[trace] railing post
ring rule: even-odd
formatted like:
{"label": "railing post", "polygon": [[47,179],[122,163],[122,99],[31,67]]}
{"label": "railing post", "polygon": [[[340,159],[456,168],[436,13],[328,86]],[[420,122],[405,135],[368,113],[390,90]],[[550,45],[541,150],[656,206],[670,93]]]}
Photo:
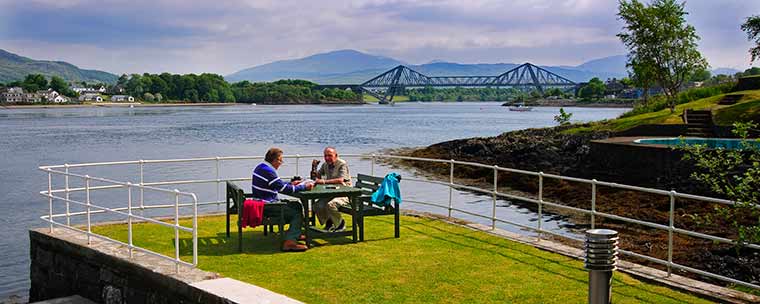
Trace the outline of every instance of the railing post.
{"label": "railing post", "polygon": [[179,270],[180,259],[179,250],[179,190],[175,188],[175,207],[174,205],[175,213],[175,218],[174,216],[175,223],[174,227],[175,233],[175,270],[178,274]]}
{"label": "railing post", "polygon": [[128,245],[129,257],[133,259],[133,237],[132,204],[132,184],[131,182],[127,182],[128,198]]}
{"label": "railing post", "polygon": [[86,203],[87,233],[87,242],[89,246],[91,243],[91,213],[90,186],[90,176],[85,174]]}
{"label": "railing post", "polygon": [[591,209],[591,229],[595,229],[595,219],[596,207],[597,181],[596,179],[592,179],[592,188]]}
{"label": "railing post", "polygon": [[217,211],[219,211],[221,206],[220,204],[221,200],[220,193],[220,184],[221,180],[220,179],[220,157],[216,156],[216,184],[216,201]]}
{"label": "railing post", "polygon": [[296,164],[295,175],[299,176],[299,170],[300,158],[300,154],[296,154]]}
{"label": "railing post", "polygon": [[670,201],[669,214],[668,240],[668,257],[667,274],[669,278],[672,272],[672,268],[673,260],[672,262],[673,248],[673,241],[674,219],[674,213],[675,197],[676,191],[672,189],[669,194]]}
{"label": "railing post", "polygon": [[449,194],[448,213],[448,217],[449,221],[451,219],[452,209],[453,194],[454,178],[454,161],[452,158],[450,161],[450,173]]}
{"label": "railing post", "polygon": [[197,198],[194,194],[192,195],[193,201],[193,265],[196,266],[198,265],[198,240],[197,242],[198,226],[197,222],[198,214],[198,209],[197,205],[198,203]]}
{"label": "railing post", "polygon": [[371,160],[371,175],[374,176],[374,169],[376,160],[376,156],[373,152]]}
{"label": "railing post", "polygon": [[68,164],[64,164],[66,174],[64,179],[65,181],[65,196],[66,200],[65,204],[66,210],[66,222],[67,226],[70,226],[70,196],[69,175],[69,166]]}
{"label": "railing post", "polygon": [[618,232],[613,230],[603,229],[592,229],[586,231],[586,238],[585,249],[586,253],[585,262],[585,268],[589,270],[588,304],[607,304],[611,303],[611,284],[613,272],[617,269],[618,241]]}
{"label": "railing post", "polygon": [[496,220],[496,204],[498,188],[498,167],[499,166],[495,165],[493,166],[494,172],[493,178],[494,186],[492,196],[493,201],[492,208],[492,230],[495,230]]}
{"label": "railing post", "polygon": [[140,159],[139,162],[140,186],[140,209],[144,211],[144,164],[144,160]]}
{"label": "railing post", "polygon": [[47,195],[48,195],[49,210],[48,214],[49,226],[49,232],[53,234],[53,221],[52,210],[53,208],[52,203],[53,199],[52,192],[52,170],[48,168],[47,170],[48,172],[48,191]]}
{"label": "railing post", "polygon": [[539,172],[539,179],[538,200],[538,219],[537,223],[538,227],[538,239],[541,240],[542,238],[542,216],[543,194],[543,178],[544,174],[543,172]]}

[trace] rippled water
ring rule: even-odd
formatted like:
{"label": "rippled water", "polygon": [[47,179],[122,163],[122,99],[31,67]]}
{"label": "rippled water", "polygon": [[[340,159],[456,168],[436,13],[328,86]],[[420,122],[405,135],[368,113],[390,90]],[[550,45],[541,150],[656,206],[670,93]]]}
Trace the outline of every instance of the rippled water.
{"label": "rippled water", "polygon": [[[365,153],[387,148],[422,146],[453,139],[482,136],[492,136],[511,130],[554,125],[553,118],[559,108],[536,108],[531,112],[511,112],[497,103],[400,103],[393,107],[376,105],[352,106],[249,106],[245,105],[218,107],[17,109],[0,109],[0,152],[0,208],[4,209],[0,218],[0,300],[13,295],[26,296],[29,284],[28,228],[45,226],[38,216],[47,213],[47,200],[37,193],[47,187],[47,176],[36,168],[41,165],[126,160],[245,155],[262,155],[268,147],[275,145],[283,148],[287,154],[320,154],[325,145],[336,146],[341,153]],[[188,165],[156,165],[145,168],[146,181],[181,177],[188,178],[213,178],[213,163]],[[448,204],[448,188],[409,181],[402,183],[405,198]],[[455,206],[490,214],[492,205],[491,197],[454,192]],[[500,217],[531,225],[537,218],[533,212],[500,200],[497,213]],[[569,108],[575,121],[588,121],[616,117],[626,109],[586,108]],[[138,174],[134,165],[86,171],[91,174],[136,182]],[[223,167],[224,177],[245,177],[255,162],[227,162]],[[197,192],[201,200],[213,200],[217,194],[213,186],[188,188],[183,186],[179,189]],[[369,172],[369,162],[349,159],[353,174]],[[544,228],[562,230],[561,223],[547,216]],[[295,163],[290,162],[281,169],[282,176],[295,174]],[[438,210],[409,204],[403,207],[445,213],[443,209]],[[299,163],[301,176],[305,174],[308,158]],[[391,170],[377,166],[376,174]],[[103,195],[102,200],[108,200],[118,194]],[[203,209],[209,212],[218,210],[212,207]],[[472,218],[465,215],[455,215],[464,218]]]}

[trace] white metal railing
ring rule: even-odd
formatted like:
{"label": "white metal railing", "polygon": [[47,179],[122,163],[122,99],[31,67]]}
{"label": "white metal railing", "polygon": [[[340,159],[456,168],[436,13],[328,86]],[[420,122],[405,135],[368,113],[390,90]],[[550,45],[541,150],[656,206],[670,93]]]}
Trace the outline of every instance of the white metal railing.
{"label": "white metal railing", "polygon": [[[677,199],[685,199],[730,205],[736,202],[722,199],[629,185],[522,170],[462,161],[422,158],[382,154],[342,154],[341,158],[356,158],[370,161],[370,174],[375,175],[375,167],[378,159],[391,159],[439,163],[450,165],[448,182],[407,177],[406,180],[440,185],[449,187],[449,200],[447,205],[406,199],[405,202],[435,207],[447,210],[450,219],[454,211],[491,221],[492,228],[496,228],[496,223],[502,223],[537,232],[539,240],[545,234],[582,241],[578,239],[554,232],[543,228],[543,214],[545,206],[589,215],[591,228],[595,228],[597,217],[645,226],[651,228],[668,232],[667,260],[641,254],[626,250],[619,250],[625,255],[664,265],[667,269],[668,277],[676,269],[760,290],[759,285],[700,270],[673,262],[673,241],[674,233],[735,245],[735,240],[675,227],[674,222],[674,207]],[[193,234],[193,265],[197,265],[197,206],[224,204],[220,191],[222,184],[228,181],[250,181],[252,177],[222,177],[221,166],[224,161],[251,160],[263,160],[262,156],[242,156],[218,157],[200,158],[126,161],[42,166],[41,170],[48,172],[49,183],[48,190],[40,193],[49,197],[49,215],[41,217],[55,224],[70,227],[68,217],[83,213],[69,213],[69,193],[76,191],[88,191],[118,188],[140,188],[140,209],[180,207],[193,206],[193,211]],[[599,186],[628,190],[667,196],[670,202],[668,225],[659,224],[598,211],[597,190]],[[69,188],[68,180],[69,176],[95,180],[96,178],[68,173],[70,168],[82,168],[115,165],[137,165],[139,169],[139,184],[103,179],[97,179],[112,184],[104,186],[77,188]],[[192,163],[194,162],[214,162],[214,178],[187,180],[170,180],[150,182],[145,182],[144,169],[147,164]],[[192,204],[180,204],[178,198],[174,205],[144,205],[144,190],[173,191],[156,187],[170,185],[191,185],[194,184],[216,184],[216,201],[199,202],[194,193],[174,191],[178,197],[183,194],[193,198]],[[552,179],[582,183],[591,185],[590,209],[573,207],[546,200],[543,196],[544,179]],[[534,227],[496,217],[496,203],[498,198],[520,201],[537,205],[538,219]],[[501,192],[498,189],[498,172],[506,172],[534,176],[539,186],[536,198]],[[453,193],[454,189],[469,191],[492,196],[491,214],[481,214],[453,207]],[[493,189],[487,189],[455,183],[454,173],[456,165],[477,167],[493,170]],[[96,208],[129,216],[140,220],[158,223],[162,222],[132,214],[130,202],[127,214],[123,213],[124,208],[111,209],[93,205],[87,202],[87,215],[91,214],[88,208]],[[52,199],[67,201],[66,214],[52,214]],[[284,155],[283,159],[296,160],[295,175],[299,174],[299,165],[302,158],[318,158],[323,155],[297,155]],[[65,175],[65,189],[52,189],[51,174]],[[179,230],[188,229],[178,225],[178,218],[175,213],[175,225],[163,224],[175,228],[175,237]],[[67,220],[66,224],[54,222],[52,218],[66,216]],[[759,244],[742,244],[748,248],[760,249]],[[180,265],[177,243],[174,260]],[[131,224],[130,223],[130,248],[139,249],[131,243]],[[52,194],[65,192],[65,197],[56,196]],[[142,248],[138,248],[155,255],[161,255]],[[104,236],[97,237],[120,243]],[[88,221],[88,236],[93,235],[89,228]]]}
{"label": "white metal railing", "polygon": [[[148,254],[173,261],[175,265],[175,270],[179,273],[179,266],[184,265],[193,267],[197,266],[197,224],[198,204],[196,195],[192,193],[166,189],[86,175],[70,173],[69,168],[77,166],[64,165],[64,171],[57,170],[60,166],[39,167],[48,174],[48,186],[47,191],[40,191],[40,194],[48,198],[48,214],[40,217],[49,224],[50,233],[54,232],[54,226],[58,226],[83,233],[87,235],[87,242],[90,246],[93,237],[127,246],[130,259],[134,256],[134,250],[138,250]],[[134,219],[172,228],[175,235],[175,253],[174,258],[134,245],[133,237],[133,223]],[[133,206],[133,188],[140,189],[141,195],[146,190],[161,192],[174,196],[174,205],[152,206],[146,208],[161,208],[174,207],[174,220],[173,224],[132,213],[135,208],[146,209],[142,202],[139,207]],[[93,233],[91,215],[109,212],[127,217],[128,234],[126,243],[99,234]],[[91,194],[94,190],[119,189],[126,189],[127,207],[112,208],[94,204],[91,199]],[[180,259],[179,231],[192,232],[192,264]],[[179,206],[191,206],[193,211],[192,218],[192,227],[186,227],[179,224]],[[71,216],[86,216],[86,231],[71,225]],[[65,202],[65,214],[53,214],[53,200],[59,200]],[[53,190],[53,175],[62,175],[64,179],[64,188]],[[84,187],[70,188],[70,177],[80,178],[84,183]],[[85,202],[71,199],[71,192],[85,192]],[[85,212],[71,212],[70,207],[71,203],[85,207]],[[185,204],[180,204],[180,200],[183,196],[188,198],[193,202]],[[109,184],[105,186],[90,186],[93,181]],[[65,217],[65,223],[55,221],[59,217]],[[63,192],[65,196],[55,194]]]}

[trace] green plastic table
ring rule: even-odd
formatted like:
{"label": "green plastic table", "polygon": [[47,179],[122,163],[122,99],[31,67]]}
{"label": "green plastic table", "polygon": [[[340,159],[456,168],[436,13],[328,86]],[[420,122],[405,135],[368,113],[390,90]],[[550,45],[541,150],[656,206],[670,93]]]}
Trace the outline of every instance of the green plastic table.
{"label": "green plastic table", "polygon": [[[343,236],[352,235],[353,242],[357,242],[357,226],[361,215],[358,209],[359,202],[358,197],[364,193],[362,189],[349,186],[337,185],[315,185],[314,189],[307,191],[302,191],[291,194],[290,195],[301,200],[304,211],[304,222],[306,241],[307,246],[311,246],[312,236],[321,236],[326,237]],[[318,199],[330,199],[337,197],[348,197],[352,211],[352,228],[350,231],[332,232],[326,230],[320,229],[313,225],[312,218],[310,215],[310,201],[314,201]]]}

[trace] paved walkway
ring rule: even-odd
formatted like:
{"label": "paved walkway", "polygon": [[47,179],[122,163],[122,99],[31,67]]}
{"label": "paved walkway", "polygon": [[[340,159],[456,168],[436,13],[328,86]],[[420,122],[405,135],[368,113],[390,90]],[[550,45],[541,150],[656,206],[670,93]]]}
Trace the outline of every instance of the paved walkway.
{"label": "paved walkway", "polygon": [[218,296],[229,300],[234,303],[245,304],[303,304],[303,303],[282,295],[260,287],[229,278],[220,278],[218,279],[206,280],[190,284],[190,285]]}

